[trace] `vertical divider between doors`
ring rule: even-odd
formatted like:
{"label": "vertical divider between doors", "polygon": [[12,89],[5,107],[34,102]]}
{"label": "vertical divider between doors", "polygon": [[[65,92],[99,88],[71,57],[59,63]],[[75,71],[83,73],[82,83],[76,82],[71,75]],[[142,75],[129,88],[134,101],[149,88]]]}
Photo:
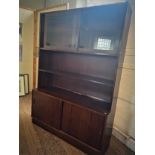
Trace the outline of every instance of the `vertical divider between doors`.
{"label": "vertical divider between doors", "polygon": [[62,125],[63,113],[64,101],[60,100],[61,105],[60,118],[60,130],[62,130]]}
{"label": "vertical divider between doors", "polygon": [[80,37],[80,32],[81,18],[81,13],[82,15],[81,10],[78,14],[78,20],[77,33],[77,38],[78,36],[77,41],[77,47],[76,48],[78,49],[76,49],[78,53],[79,49]]}

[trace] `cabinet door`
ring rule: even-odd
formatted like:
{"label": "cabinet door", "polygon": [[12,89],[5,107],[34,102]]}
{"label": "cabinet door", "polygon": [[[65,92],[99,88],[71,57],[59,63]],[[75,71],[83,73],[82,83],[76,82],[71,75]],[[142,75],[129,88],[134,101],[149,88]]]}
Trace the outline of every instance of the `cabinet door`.
{"label": "cabinet door", "polygon": [[33,95],[32,112],[32,117],[33,117],[49,125],[58,129],[60,128],[60,123],[62,107],[62,104],[59,99],[49,95],[48,94],[37,91],[33,91]]}
{"label": "cabinet door", "polygon": [[119,41],[122,29],[125,11],[126,11],[126,7],[120,4],[119,5],[115,5],[103,6],[96,7],[85,9],[82,10],[80,24],[80,31],[79,46],[79,50],[82,51],[89,51],[96,50],[101,51],[101,52],[105,50],[109,53],[114,52],[115,54],[115,48],[116,50],[119,45]]}
{"label": "cabinet door", "polygon": [[105,117],[97,113],[82,107],[77,106],[68,102],[65,102],[63,108],[63,115],[62,126],[62,130],[71,135],[77,138],[83,142],[87,143],[87,144],[96,148],[99,149],[101,148],[101,141],[103,129],[105,121]]}
{"label": "cabinet door", "polygon": [[54,12],[46,14],[45,15],[45,33],[44,31],[45,37],[44,47],[54,49],[73,49],[77,48],[78,37],[79,27],[79,15],[78,11],[74,10],[70,11],[68,11]]}

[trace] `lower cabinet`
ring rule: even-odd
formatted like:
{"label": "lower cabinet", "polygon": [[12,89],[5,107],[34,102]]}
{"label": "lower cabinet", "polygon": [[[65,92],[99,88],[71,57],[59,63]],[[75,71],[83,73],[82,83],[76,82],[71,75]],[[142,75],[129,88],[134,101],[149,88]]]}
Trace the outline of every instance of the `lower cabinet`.
{"label": "lower cabinet", "polygon": [[[32,114],[33,122],[41,126],[51,132],[63,138],[72,144],[89,153],[89,149],[93,151],[89,154],[96,154],[103,151],[103,144],[104,130],[106,122],[107,115],[102,114],[97,112],[92,109],[87,108],[83,106],[79,106],[79,105],[62,99],[45,93],[40,91],[34,90],[33,89],[32,100]],[[91,153],[94,152],[96,153]]]}
{"label": "lower cabinet", "polygon": [[101,148],[101,144],[103,129],[105,122],[105,118],[103,115],[99,115],[99,114],[95,112],[83,107],[77,106],[69,102],[64,102],[63,108],[62,123],[62,130],[70,135],[75,137],[89,145],[99,149]]}
{"label": "lower cabinet", "polygon": [[61,100],[48,94],[37,91],[33,91],[32,98],[33,103],[32,104],[32,117],[39,120],[39,121],[43,122],[48,125],[58,129],[60,129],[61,115],[62,109],[62,105]]}

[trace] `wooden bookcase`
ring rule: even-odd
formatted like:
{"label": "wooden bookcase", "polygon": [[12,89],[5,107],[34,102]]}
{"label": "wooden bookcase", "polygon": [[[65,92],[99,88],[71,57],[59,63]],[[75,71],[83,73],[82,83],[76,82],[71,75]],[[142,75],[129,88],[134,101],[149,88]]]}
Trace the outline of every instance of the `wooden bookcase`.
{"label": "wooden bookcase", "polygon": [[118,3],[114,4],[76,9],[64,11],[57,11],[49,13],[45,13],[41,14],[40,27],[40,42],[39,67],[38,88],[33,90],[32,99],[32,121],[37,124],[81,149],[89,154],[103,154],[106,150],[108,146],[112,130],[112,125],[115,111],[113,97],[116,80],[119,59],[123,57],[130,20],[130,16],[131,12],[128,3]]}

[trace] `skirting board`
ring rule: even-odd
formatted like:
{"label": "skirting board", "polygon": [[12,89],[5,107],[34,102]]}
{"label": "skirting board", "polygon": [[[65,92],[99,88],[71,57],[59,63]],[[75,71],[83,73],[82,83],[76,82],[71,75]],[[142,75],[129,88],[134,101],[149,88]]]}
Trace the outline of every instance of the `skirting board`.
{"label": "skirting board", "polygon": [[133,151],[135,152],[135,140],[131,137],[127,135],[118,129],[119,128],[113,127],[113,129],[112,134],[124,144]]}

